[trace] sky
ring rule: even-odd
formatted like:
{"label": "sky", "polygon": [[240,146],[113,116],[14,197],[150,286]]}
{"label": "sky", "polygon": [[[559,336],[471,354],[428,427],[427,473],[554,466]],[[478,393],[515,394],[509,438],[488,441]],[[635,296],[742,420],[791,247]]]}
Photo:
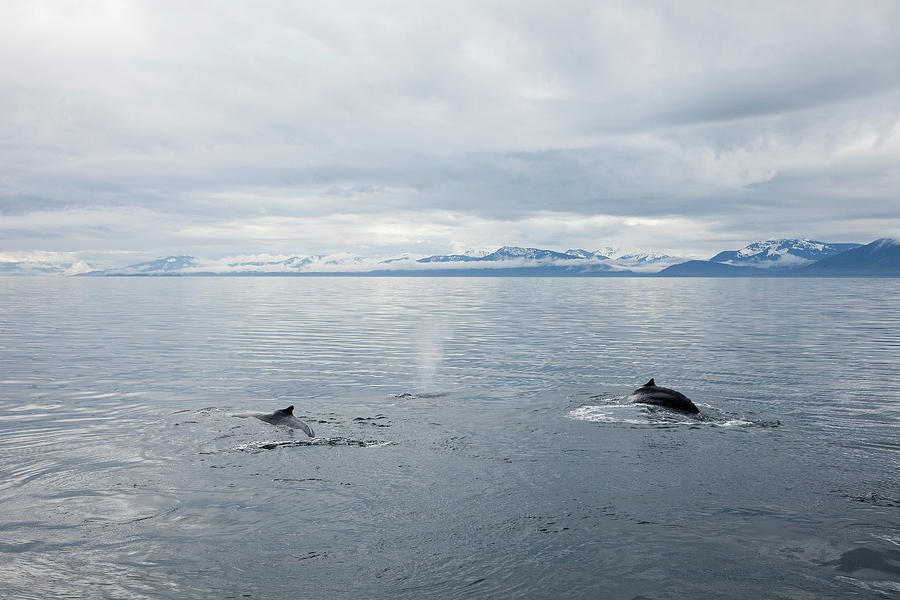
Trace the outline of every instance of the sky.
{"label": "sky", "polygon": [[831,242],[867,242],[900,232],[900,2],[814,2],[468,1],[441,2],[81,1],[5,0],[0,6],[0,255],[67,256],[110,267],[175,253],[214,258],[239,255],[304,255],[349,252],[362,255],[437,254],[510,245],[556,249],[618,247],[658,250],[685,257],[706,257],[762,239],[802,237]]}

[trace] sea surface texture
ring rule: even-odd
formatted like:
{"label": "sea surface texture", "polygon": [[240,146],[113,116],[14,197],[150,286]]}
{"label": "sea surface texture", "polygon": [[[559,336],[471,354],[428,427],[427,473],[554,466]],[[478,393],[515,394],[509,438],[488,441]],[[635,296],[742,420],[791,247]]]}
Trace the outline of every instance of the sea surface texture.
{"label": "sea surface texture", "polygon": [[[199,278],[3,278],[0,289],[0,598],[81,598],[493,598],[752,599],[887,598],[900,596],[900,279],[583,279]],[[689,396],[703,411],[698,417],[623,402],[625,395],[651,378]],[[316,438],[246,416],[290,406],[315,430]]]}

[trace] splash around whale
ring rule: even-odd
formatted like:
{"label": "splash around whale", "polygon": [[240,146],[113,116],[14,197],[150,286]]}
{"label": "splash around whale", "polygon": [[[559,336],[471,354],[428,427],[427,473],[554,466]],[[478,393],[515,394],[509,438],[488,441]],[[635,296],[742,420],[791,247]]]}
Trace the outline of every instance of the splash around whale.
{"label": "splash around whale", "polygon": [[691,414],[697,414],[701,412],[692,401],[680,392],[667,388],[656,385],[654,379],[651,378],[647,383],[633,391],[625,400],[631,403],[645,404],[663,407]]}
{"label": "splash around whale", "polygon": [[294,405],[292,405],[284,409],[280,409],[271,413],[263,414],[259,414],[251,415],[265,422],[278,426],[286,426],[293,429],[299,429],[303,431],[310,437],[315,437],[313,430],[309,425],[293,416]]}

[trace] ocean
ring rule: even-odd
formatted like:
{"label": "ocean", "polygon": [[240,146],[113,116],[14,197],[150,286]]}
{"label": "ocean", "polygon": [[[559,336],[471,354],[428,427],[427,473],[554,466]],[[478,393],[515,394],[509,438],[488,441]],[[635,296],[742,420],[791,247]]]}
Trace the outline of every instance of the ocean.
{"label": "ocean", "polygon": [[[162,277],[108,278],[5,277],[0,289],[0,598],[506,598],[739,599],[886,598],[900,594],[900,279],[830,279]],[[623,402],[625,395],[651,378],[690,397],[702,410],[697,417]],[[243,416],[288,407],[315,430],[316,438]]]}

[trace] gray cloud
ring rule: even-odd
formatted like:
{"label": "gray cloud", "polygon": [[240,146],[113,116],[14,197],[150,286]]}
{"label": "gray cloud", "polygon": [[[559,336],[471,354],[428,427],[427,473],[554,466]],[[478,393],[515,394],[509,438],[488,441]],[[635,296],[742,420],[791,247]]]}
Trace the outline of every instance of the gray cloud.
{"label": "gray cloud", "polygon": [[[392,251],[404,244],[436,253],[465,244],[597,244],[634,242],[674,252],[708,252],[787,232],[844,242],[900,233],[896,202],[900,173],[900,38],[895,33],[900,7],[894,2],[686,3],[419,3],[201,3],[96,1],[73,4],[7,2],[0,9],[0,225],[7,250],[163,253],[315,252],[343,242],[349,250]],[[678,231],[649,236],[623,224],[630,218],[682,224]]]}

